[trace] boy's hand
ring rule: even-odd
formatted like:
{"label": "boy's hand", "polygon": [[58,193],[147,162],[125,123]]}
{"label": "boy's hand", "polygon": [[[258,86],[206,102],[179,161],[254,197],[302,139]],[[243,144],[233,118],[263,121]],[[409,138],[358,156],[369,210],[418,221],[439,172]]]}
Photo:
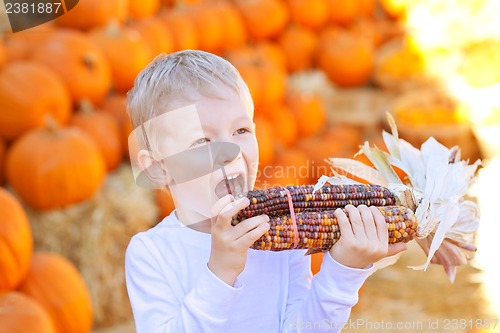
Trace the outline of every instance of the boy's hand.
{"label": "boy's hand", "polygon": [[335,210],[335,215],[337,219],[340,230],[341,236],[337,243],[330,249],[330,253],[333,259],[342,265],[354,268],[364,268],[376,262],[385,257],[394,255],[407,249],[405,243],[388,244],[388,226],[380,211],[374,206],[368,207],[362,204],[356,208],[352,205],[347,205],[346,210],[349,217],[340,209]]}
{"label": "boy's hand", "polygon": [[226,196],[217,201],[212,210],[212,222],[211,231],[212,237],[211,252],[208,264],[209,269],[222,280],[231,285],[233,285],[237,277],[243,270],[245,266],[249,247],[270,228],[269,219],[268,215],[261,215],[250,218],[243,221],[234,226],[231,225],[232,217],[250,204],[249,199],[245,197],[235,200],[231,194]]}

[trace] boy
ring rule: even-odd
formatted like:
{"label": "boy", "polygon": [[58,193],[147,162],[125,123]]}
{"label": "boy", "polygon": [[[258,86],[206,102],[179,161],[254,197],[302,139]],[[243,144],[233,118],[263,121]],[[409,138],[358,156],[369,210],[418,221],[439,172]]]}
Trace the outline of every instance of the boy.
{"label": "boy", "polygon": [[387,256],[403,251],[406,247],[403,243],[388,246],[386,222],[376,208],[347,206],[348,218],[340,209],[336,212],[342,237],[325,256],[321,269],[313,278],[310,269],[310,258],[300,250],[276,252],[249,250],[250,245],[269,229],[269,218],[265,215],[250,218],[235,226],[231,226],[231,217],[249,204],[249,199],[237,195],[253,188],[258,164],[258,153],[253,120],[253,105],[248,88],[232,65],[220,57],[200,51],[186,50],[155,59],[137,78],[129,97],[129,112],[135,129],[131,155],[136,180],[143,186],[169,187],[177,209],[155,227],[132,238],[126,253],[126,270],[127,286],[138,333],[169,332],[270,332],[339,332],[347,320],[352,306],[357,302],[359,289],[371,271],[371,264]]}

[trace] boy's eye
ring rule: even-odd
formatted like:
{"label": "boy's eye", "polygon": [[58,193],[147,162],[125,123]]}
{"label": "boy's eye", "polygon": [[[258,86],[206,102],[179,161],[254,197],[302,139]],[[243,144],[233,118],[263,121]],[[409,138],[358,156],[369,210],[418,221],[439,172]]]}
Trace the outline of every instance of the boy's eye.
{"label": "boy's eye", "polygon": [[191,145],[191,147],[199,145],[206,143],[210,141],[208,138],[201,138],[197,140]]}
{"label": "boy's eye", "polygon": [[235,133],[239,134],[243,134],[251,131],[248,130],[250,129],[245,128],[242,128],[238,129]]}

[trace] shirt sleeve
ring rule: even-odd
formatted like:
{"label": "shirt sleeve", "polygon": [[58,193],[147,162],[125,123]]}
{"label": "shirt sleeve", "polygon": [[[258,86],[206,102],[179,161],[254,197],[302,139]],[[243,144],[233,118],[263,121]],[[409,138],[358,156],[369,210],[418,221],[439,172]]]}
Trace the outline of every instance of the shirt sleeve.
{"label": "shirt sleeve", "polygon": [[125,261],[126,280],[127,288],[136,326],[137,333],[170,333],[221,332],[228,318],[229,311],[240,294],[243,287],[241,283],[237,280],[234,286],[230,286],[214,275],[206,266],[193,289],[187,292],[183,298],[178,296],[179,284],[178,278],[174,273],[160,267],[156,259],[159,252],[153,243],[146,237],[139,238],[134,235],[127,249]]}
{"label": "shirt sleeve", "polygon": [[317,332],[339,332],[348,320],[352,307],[357,303],[359,290],[368,276],[372,273],[371,268],[361,269],[349,268],[338,263],[331,257],[329,253],[325,253],[320,271],[313,278],[310,270],[309,261],[304,259],[303,252],[291,255],[290,264],[290,283],[287,308],[282,329],[282,333]]}

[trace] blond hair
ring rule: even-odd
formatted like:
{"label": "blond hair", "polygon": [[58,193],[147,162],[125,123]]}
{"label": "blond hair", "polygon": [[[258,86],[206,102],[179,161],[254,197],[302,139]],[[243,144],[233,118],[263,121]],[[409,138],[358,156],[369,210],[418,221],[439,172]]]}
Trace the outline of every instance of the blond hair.
{"label": "blond hair", "polygon": [[253,116],[254,106],[248,87],[235,67],[228,61],[214,54],[198,50],[184,50],[167,55],[163,54],[154,59],[135,79],[134,87],[128,92],[128,105],[127,110],[131,119],[133,127],[137,127],[169,110],[169,101],[180,100],[193,101],[201,96],[215,98],[220,97],[222,88],[232,88],[240,97],[250,115]]}

